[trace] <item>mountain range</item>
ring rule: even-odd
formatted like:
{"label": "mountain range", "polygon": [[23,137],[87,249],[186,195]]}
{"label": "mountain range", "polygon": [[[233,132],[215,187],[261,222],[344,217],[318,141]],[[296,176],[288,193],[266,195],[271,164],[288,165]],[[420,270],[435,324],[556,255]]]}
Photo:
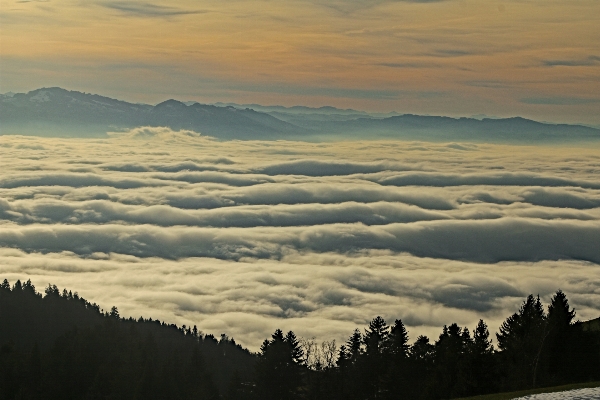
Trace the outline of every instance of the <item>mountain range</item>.
{"label": "mountain range", "polygon": [[533,143],[542,142],[575,142],[600,140],[600,129],[579,125],[555,124],[538,122],[519,117],[507,118],[458,118],[391,113],[381,114],[330,107],[311,108],[305,107],[262,106],[257,104],[240,105],[232,103],[201,104],[196,102],[183,102],[171,99],[155,105],[130,103],[98,95],[67,90],[55,87],[38,89],[25,93],[8,93],[0,96],[0,134],[78,137],[103,137],[108,132],[121,131],[140,126],[164,126],[174,130],[187,129],[220,139],[273,139],[308,140],[365,139],[392,139],[438,141],[465,141],[506,143],[515,142]]}

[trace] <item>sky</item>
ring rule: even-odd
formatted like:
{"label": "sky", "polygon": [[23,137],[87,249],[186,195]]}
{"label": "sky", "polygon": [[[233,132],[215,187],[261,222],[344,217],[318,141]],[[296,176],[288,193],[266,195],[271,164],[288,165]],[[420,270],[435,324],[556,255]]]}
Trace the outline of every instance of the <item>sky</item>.
{"label": "sky", "polygon": [[275,329],[292,330],[300,337],[344,342],[355,328],[363,328],[379,314],[390,323],[401,317],[413,342],[421,334],[436,340],[443,326],[455,322],[472,330],[482,317],[494,333],[505,318],[517,311],[527,294],[539,294],[545,305],[558,289],[563,289],[581,321],[600,316],[600,155],[597,148],[585,148],[387,141],[363,141],[318,143],[275,141],[218,141],[194,132],[142,127],[104,139],[44,138],[29,136],[4,136],[0,138],[0,279],[31,279],[40,292],[50,283],[76,292],[107,310],[116,305],[122,316],[151,318],[193,327],[218,336],[223,332],[254,351]]}
{"label": "sky", "polygon": [[155,104],[169,98],[206,102],[226,102],[318,106],[328,105],[361,110],[456,116],[485,115],[509,117],[517,115],[538,120],[600,125],[600,3],[596,0],[347,0],[283,0],[205,1],[185,0],[157,1],[69,0],[0,0],[0,92],[24,92],[42,87],[58,86],[72,90],[90,92],[130,101]]}

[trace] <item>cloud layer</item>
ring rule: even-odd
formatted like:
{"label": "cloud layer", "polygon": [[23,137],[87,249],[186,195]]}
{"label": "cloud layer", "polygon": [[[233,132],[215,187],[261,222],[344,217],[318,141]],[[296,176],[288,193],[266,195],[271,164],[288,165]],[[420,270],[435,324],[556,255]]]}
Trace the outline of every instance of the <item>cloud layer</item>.
{"label": "cloud layer", "polygon": [[441,325],[454,322],[473,327],[481,316],[495,329],[528,293],[538,293],[546,300],[559,287],[568,294],[581,319],[596,318],[600,312],[600,158],[596,149],[403,142],[349,142],[327,143],[273,142],[219,142],[188,131],[173,132],[162,128],[142,128],[102,140],[57,139],[5,136],[0,143],[0,272],[10,280],[31,278],[38,287],[51,283],[74,290],[105,307],[117,305],[123,315],[156,317],[181,324],[196,324],[207,333],[227,333],[254,350],[277,327],[296,330],[301,336],[343,340],[354,329],[379,314],[388,319],[404,318],[414,339],[419,334],[437,335]]}

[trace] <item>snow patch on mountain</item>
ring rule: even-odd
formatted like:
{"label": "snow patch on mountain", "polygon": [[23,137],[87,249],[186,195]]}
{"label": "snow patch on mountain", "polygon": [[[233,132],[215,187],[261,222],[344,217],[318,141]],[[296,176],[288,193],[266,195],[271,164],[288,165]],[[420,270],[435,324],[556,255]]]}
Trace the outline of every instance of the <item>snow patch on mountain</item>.
{"label": "snow patch on mountain", "polygon": [[33,96],[31,96],[29,100],[32,102],[46,102],[50,101],[50,98],[47,91],[39,91],[38,93]]}

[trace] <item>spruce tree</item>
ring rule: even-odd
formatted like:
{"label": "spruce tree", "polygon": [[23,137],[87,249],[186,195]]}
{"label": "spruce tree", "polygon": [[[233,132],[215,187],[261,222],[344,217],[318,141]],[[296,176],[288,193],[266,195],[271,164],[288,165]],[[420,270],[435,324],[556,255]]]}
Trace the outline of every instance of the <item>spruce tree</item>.
{"label": "spruce tree", "polygon": [[548,308],[548,335],[544,361],[548,364],[548,379],[554,382],[566,382],[569,374],[572,369],[574,360],[571,359],[572,349],[571,330],[571,326],[575,317],[575,310],[570,308],[566,295],[559,289],[551,300],[551,303]]}
{"label": "spruce tree", "polygon": [[489,393],[495,390],[496,386],[496,370],[493,357],[494,353],[494,349],[489,334],[488,326],[483,320],[479,320],[478,324],[473,331],[473,338],[469,345],[468,354],[468,366],[471,379],[467,394],[472,395]]}
{"label": "spruce tree", "polygon": [[470,337],[469,331],[462,329],[458,324],[454,323],[449,326],[444,326],[443,330],[435,344],[434,363],[435,361],[435,378],[437,382],[436,388],[439,395],[448,395],[455,396],[464,394],[465,388],[469,385],[465,382],[467,379],[464,368],[466,351]]}
{"label": "spruce tree", "polygon": [[505,387],[509,389],[535,386],[537,378],[541,352],[547,335],[546,317],[539,295],[536,299],[533,295],[529,295],[522,305],[518,312],[509,317],[501,326],[497,335],[498,346],[502,354],[502,362],[506,377]]}
{"label": "spruce tree", "polygon": [[302,376],[299,362],[301,362],[302,354],[298,342],[294,333],[290,331],[285,337],[279,328],[272,335],[272,340],[264,340],[256,367],[256,376],[257,392],[261,399],[270,399],[274,400],[285,399],[292,399],[297,397],[301,389]]}
{"label": "spruce tree", "polygon": [[403,359],[407,358],[409,354],[410,346],[408,343],[409,340],[408,333],[403,323],[400,319],[396,319],[394,325],[391,329],[386,344],[387,351],[392,355],[394,359]]}
{"label": "spruce tree", "polygon": [[304,365],[304,352],[296,336],[293,331],[289,331],[286,335],[284,339],[285,342],[288,346],[291,357],[294,363],[298,365]]}
{"label": "spruce tree", "polygon": [[347,358],[355,361],[363,352],[363,346],[362,348],[363,341],[363,337],[359,330],[355,328],[355,330],[346,343],[347,354]]}
{"label": "spruce tree", "polygon": [[412,384],[413,386],[410,362],[408,358],[410,349],[408,333],[404,325],[400,319],[397,319],[392,327],[388,336],[385,342],[384,350],[385,358],[387,362],[387,370],[385,374],[383,384],[384,388],[383,392],[386,398],[405,398],[410,397]]}

